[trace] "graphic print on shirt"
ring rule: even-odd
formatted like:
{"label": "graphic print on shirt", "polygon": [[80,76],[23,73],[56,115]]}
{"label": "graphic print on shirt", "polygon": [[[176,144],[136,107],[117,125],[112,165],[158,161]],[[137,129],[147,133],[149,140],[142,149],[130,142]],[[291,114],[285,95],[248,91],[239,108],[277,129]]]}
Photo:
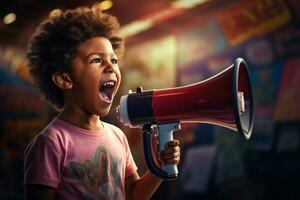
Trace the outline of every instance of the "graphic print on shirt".
{"label": "graphic print on shirt", "polygon": [[112,157],[110,153],[103,147],[99,146],[96,150],[94,160],[86,160],[82,163],[74,162],[70,162],[69,166],[70,170],[83,187],[83,191],[85,191],[86,199],[111,199],[115,200],[118,199],[122,199],[123,195],[122,183],[121,176],[121,160]]}

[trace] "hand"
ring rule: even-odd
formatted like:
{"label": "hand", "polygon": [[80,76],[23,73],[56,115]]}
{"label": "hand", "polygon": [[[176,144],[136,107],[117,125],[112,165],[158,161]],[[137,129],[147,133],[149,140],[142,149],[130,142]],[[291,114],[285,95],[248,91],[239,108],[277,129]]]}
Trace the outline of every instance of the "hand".
{"label": "hand", "polygon": [[180,152],[179,141],[177,140],[172,140],[174,141],[170,141],[164,145],[165,149],[161,151],[159,155],[161,162],[165,165],[175,164],[177,165],[180,161]]}

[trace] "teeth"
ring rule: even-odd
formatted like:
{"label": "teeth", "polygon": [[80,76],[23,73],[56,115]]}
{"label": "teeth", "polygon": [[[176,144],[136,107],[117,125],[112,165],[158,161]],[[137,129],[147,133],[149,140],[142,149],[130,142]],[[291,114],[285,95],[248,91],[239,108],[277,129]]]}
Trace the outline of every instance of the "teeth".
{"label": "teeth", "polygon": [[114,86],[115,84],[115,82],[113,81],[109,81],[107,82],[106,82],[103,84],[105,87],[110,86]]}

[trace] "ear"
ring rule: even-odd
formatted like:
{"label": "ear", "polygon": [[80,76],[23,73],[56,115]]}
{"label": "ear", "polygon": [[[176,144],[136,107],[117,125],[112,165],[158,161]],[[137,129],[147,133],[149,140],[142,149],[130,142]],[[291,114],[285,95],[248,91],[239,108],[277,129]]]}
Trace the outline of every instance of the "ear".
{"label": "ear", "polygon": [[73,84],[71,79],[69,75],[70,74],[64,73],[56,72],[52,74],[52,79],[56,86],[62,89],[63,89],[67,90],[72,88],[73,86]]}

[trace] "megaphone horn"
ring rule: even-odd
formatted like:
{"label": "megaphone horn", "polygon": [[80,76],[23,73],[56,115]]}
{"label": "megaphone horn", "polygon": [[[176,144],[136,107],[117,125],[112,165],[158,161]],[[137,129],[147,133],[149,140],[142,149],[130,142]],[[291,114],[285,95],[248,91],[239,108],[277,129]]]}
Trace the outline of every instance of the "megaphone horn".
{"label": "megaphone horn", "polygon": [[[249,71],[246,62],[241,58],[237,58],[234,64],[212,77],[203,81],[185,86],[163,89],[158,89],[143,91],[139,87],[136,93],[132,93],[121,97],[120,104],[118,109],[120,121],[126,125],[132,127],[143,127],[145,135],[144,137],[148,137],[145,132],[151,133],[149,126],[157,126],[159,134],[159,140],[162,145],[162,149],[165,143],[173,139],[173,131],[180,129],[180,123],[204,123],[211,124],[227,128],[236,132],[247,139],[251,137],[254,119],[254,104]],[[177,172],[177,168],[171,172],[163,173],[159,172],[155,172],[166,179],[173,178]],[[161,130],[165,130],[163,134]],[[144,127],[148,127],[148,130]]]}

